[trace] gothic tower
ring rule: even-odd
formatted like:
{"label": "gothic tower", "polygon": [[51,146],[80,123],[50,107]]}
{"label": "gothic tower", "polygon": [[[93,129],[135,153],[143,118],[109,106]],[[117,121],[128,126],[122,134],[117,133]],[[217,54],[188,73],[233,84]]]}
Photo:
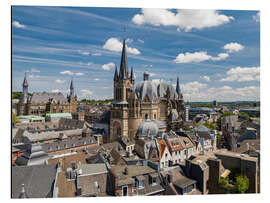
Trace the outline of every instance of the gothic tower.
{"label": "gothic tower", "polygon": [[122,51],[119,73],[118,72],[117,67],[115,67],[114,82],[114,101],[111,103],[113,104],[111,112],[110,125],[110,141],[114,141],[115,140],[120,136],[124,136],[128,137],[128,129],[129,107],[129,99],[132,92],[134,92],[134,76],[133,69],[131,69],[131,73],[129,76],[126,48],[125,40],[123,40],[123,44]]}
{"label": "gothic tower", "polygon": [[74,88],[73,79],[71,79],[70,88],[70,94],[68,96],[69,108],[69,112],[72,113],[77,112],[77,96],[75,95]]}
{"label": "gothic tower", "polygon": [[27,109],[28,93],[28,84],[26,76],[26,72],[25,75],[22,86],[22,94],[19,101],[18,106],[18,110],[17,114],[19,115],[23,115],[27,114]]}

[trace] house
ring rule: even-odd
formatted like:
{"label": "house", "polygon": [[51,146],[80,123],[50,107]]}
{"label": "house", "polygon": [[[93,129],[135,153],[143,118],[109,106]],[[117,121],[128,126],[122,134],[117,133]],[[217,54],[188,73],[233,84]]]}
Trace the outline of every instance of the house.
{"label": "house", "polygon": [[144,196],[151,195],[159,195],[163,194],[164,190],[160,177],[156,169],[150,166],[149,162],[144,162],[144,164],[140,165],[141,164],[123,166],[115,165],[110,170],[110,177],[113,191],[114,195],[119,196],[127,196],[146,195]]}
{"label": "house", "polygon": [[172,158],[171,154],[169,150],[169,148],[165,140],[159,140],[158,142],[159,152],[159,156],[160,162],[159,160],[160,168],[161,169],[168,167],[169,167],[170,163],[172,162]]}
{"label": "house", "polygon": [[197,194],[201,194],[201,192],[200,191],[196,189],[196,181],[185,176],[185,175],[180,166],[176,166],[168,168],[160,173],[165,183],[165,195],[184,195]]}
{"label": "house", "polygon": [[84,164],[78,165],[77,172],[76,180],[77,182],[76,186],[77,196],[89,196],[107,196],[108,186],[109,188],[108,179],[108,171],[105,164],[103,163],[100,163],[96,164]]}

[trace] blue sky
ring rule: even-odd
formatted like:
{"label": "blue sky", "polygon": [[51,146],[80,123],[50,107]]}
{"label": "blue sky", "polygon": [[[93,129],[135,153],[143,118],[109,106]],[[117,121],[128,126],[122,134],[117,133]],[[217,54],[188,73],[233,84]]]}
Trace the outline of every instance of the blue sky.
{"label": "blue sky", "polygon": [[[60,91],[66,94],[69,86],[71,77],[74,79],[75,91],[80,98],[100,99],[112,97],[114,63],[119,67],[121,52],[121,44],[124,36],[127,40],[129,69],[133,66],[136,77],[135,83],[138,84],[142,79],[143,71],[149,71],[152,80],[157,83],[162,80],[176,84],[176,76],[180,76],[180,85],[185,100],[194,101],[212,101],[259,100],[260,92],[260,23],[258,11],[218,10],[195,10],[120,8],[56,7],[33,7],[13,6],[12,11],[12,79],[13,91],[21,91],[24,73],[27,72],[29,87],[29,92],[46,91]],[[126,26],[126,33],[122,33]]]}

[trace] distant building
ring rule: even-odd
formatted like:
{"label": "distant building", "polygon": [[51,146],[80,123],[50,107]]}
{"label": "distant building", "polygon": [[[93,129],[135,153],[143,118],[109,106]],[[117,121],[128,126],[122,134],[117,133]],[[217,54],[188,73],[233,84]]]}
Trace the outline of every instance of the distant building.
{"label": "distant building", "polygon": [[214,107],[218,106],[218,103],[215,99],[213,102],[213,106],[216,106]]}
{"label": "distant building", "polygon": [[185,106],[184,115],[184,121],[187,122],[189,121],[189,109],[190,107],[189,106]]}
{"label": "distant building", "polygon": [[45,122],[45,117],[33,115],[20,115],[22,116],[17,116],[17,118],[21,121],[19,122],[24,123],[39,122]]}
{"label": "distant building", "polygon": [[70,93],[67,97],[67,98],[61,93],[60,92],[56,93],[40,92],[34,92],[32,96],[31,97],[28,93],[28,84],[27,79],[25,74],[24,80],[22,85],[23,87],[23,92],[17,106],[17,115],[34,115],[43,116],[47,113],[68,113],[77,112],[77,97],[74,93],[74,89],[73,80],[71,80],[70,89]]}
{"label": "distant building", "polygon": [[252,117],[253,116],[260,117],[260,107],[255,107],[253,108],[249,108],[241,109],[239,110],[240,114],[241,112],[246,113],[250,116]]}
{"label": "distant building", "polygon": [[214,110],[210,108],[203,107],[201,108],[189,108],[189,120],[193,120],[194,117],[196,117],[196,115],[201,114],[205,114],[209,117],[207,118],[210,118],[210,114],[215,112]]}

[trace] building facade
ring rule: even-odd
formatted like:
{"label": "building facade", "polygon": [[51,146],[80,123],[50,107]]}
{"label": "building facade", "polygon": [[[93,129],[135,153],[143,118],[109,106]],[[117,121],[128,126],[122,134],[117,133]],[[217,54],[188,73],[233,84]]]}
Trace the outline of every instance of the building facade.
{"label": "building facade", "polygon": [[172,84],[168,84],[161,81],[157,84],[149,80],[149,73],[145,72],[143,76],[143,81],[141,82],[135,87],[135,79],[133,69],[132,67],[129,74],[125,41],[124,39],[123,44],[119,74],[116,66],[114,77],[114,100],[112,103],[110,122],[110,141],[114,141],[120,136],[125,136],[134,139],[142,121],[148,118],[152,120],[165,121],[168,130],[181,127],[183,122],[184,102],[179,83],[179,77],[177,80],[176,88],[174,88]]}
{"label": "building facade", "polygon": [[23,89],[23,91],[20,99],[18,104],[17,105],[17,115],[34,115],[43,116],[47,113],[70,113],[77,112],[77,97],[74,92],[74,89],[73,80],[71,80],[70,89],[70,94],[66,97],[60,92],[56,93],[40,92],[35,92],[30,96],[28,93],[28,84],[27,79],[25,74],[24,80],[22,85]]}

